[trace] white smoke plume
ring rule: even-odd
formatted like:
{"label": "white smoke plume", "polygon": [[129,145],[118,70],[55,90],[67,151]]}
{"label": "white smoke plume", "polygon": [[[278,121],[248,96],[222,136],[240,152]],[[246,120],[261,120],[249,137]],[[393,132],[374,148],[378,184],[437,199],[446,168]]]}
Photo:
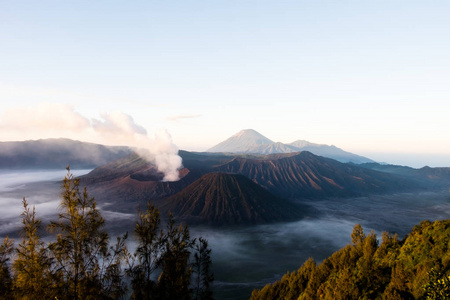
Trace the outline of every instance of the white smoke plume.
{"label": "white smoke plume", "polygon": [[146,129],[135,122],[132,117],[122,112],[102,113],[99,119],[89,119],[74,110],[73,106],[65,104],[42,103],[35,106],[11,108],[0,113],[0,140],[18,140],[52,138],[58,138],[62,137],[108,145],[122,145],[136,148],[141,156],[150,162],[155,164],[160,172],[164,173],[164,181],[175,181],[179,179],[178,171],[182,166],[182,160],[178,153],[178,148],[173,142],[169,133],[164,130],[158,130],[152,138]]}
{"label": "white smoke plume", "polygon": [[156,164],[158,170],[164,174],[164,181],[175,181],[179,180],[179,170],[182,166],[182,160],[178,153],[178,147],[174,144],[170,135],[166,130],[160,129],[155,133],[154,138],[151,138],[143,127],[135,123],[132,117],[121,112],[114,112],[109,114],[105,113],[101,116],[103,120],[98,120],[94,119],[92,122],[92,128],[99,133],[110,142],[113,141],[118,144],[136,147],[139,155],[148,161]]}
{"label": "white smoke plume", "polygon": [[175,181],[179,180],[179,174],[178,170],[182,167],[182,159],[178,154],[178,150],[177,146],[173,143],[170,134],[165,130],[161,130],[156,133],[155,137],[155,146],[156,146],[154,150],[155,154],[155,162],[159,170],[165,174],[165,180],[170,181]]}

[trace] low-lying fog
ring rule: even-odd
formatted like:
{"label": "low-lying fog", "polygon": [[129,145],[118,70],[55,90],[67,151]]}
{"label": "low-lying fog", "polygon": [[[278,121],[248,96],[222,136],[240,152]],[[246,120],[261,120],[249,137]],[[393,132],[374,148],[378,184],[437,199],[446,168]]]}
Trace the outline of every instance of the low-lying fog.
{"label": "low-lying fog", "polygon": [[[207,239],[212,250],[213,267],[216,279],[214,285],[216,299],[248,299],[253,289],[277,280],[287,271],[295,270],[309,257],[314,257],[317,261],[321,261],[332,253],[350,242],[350,235],[355,224],[361,223],[367,233],[372,229],[379,235],[382,231],[397,232],[402,238],[413,226],[426,219],[433,220],[450,218],[450,195],[448,191],[415,194],[400,194],[341,199],[332,199],[306,202],[320,212],[317,216],[295,222],[230,229],[214,229],[203,227],[190,227],[191,236],[202,236]],[[21,226],[22,198],[25,196],[30,205],[35,205],[37,214],[44,222],[57,218],[61,181],[66,171],[31,171],[27,172],[11,171],[0,171],[0,239],[8,235],[17,238]],[[106,220],[109,232],[113,235],[123,234],[126,230],[132,233],[135,215],[103,210],[102,213]],[[88,172],[88,170],[76,170],[72,172],[77,176]]]}

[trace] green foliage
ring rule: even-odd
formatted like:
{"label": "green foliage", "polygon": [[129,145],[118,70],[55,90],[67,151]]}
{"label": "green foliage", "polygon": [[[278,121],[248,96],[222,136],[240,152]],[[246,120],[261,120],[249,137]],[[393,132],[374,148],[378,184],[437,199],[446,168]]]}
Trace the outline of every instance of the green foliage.
{"label": "green foliage", "polygon": [[352,234],[351,233],[352,244],[356,246],[361,245],[365,238],[365,235],[362,227],[360,224],[356,224],[354,227]]}
{"label": "green foliage", "polygon": [[14,250],[13,245],[13,241],[7,237],[3,240],[3,244],[0,245],[0,299],[12,299],[12,289],[13,283],[10,265],[10,261],[11,255]]}
{"label": "green foliage", "polygon": [[68,172],[63,181],[62,201],[61,205],[62,211],[57,222],[50,222],[49,229],[53,232],[57,232],[57,238],[55,242],[51,242],[48,247],[55,262],[55,275],[59,279],[58,286],[59,298],[78,299],[107,299],[122,295],[125,291],[121,279],[121,259],[124,255],[125,246],[123,242],[127,237],[119,238],[116,247],[109,247],[109,237],[107,232],[102,229],[105,222],[96,206],[95,198],[89,197],[86,188],[80,190],[79,179],[75,179],[67,167]]}
{"label": "green foliage", "polygon": [[[81,189],[79,180],[74,178],[68,166],[67,175],[63,180],[61,210],[57,221],[52,221],[48,227],[49,231],[56,234],[56,240],[45,244],[39,236],[41,221],[36,218],[35,208],[29,209],[27,200],[23,199],[22,228],[23,239],[15,249],[12,241],[7,237],[0,246],[0,299],[112,299],[124,298],[127,291],[124,276],[128,275],[132,291],[130,297],[136,299],[212,299],[211,284],[214,278],[211,271],[210,249],[205,239],[191,239],[187,226],[177,225],[171,214],[165,230],[160,228],[159,210],[148,202],[145,213],[139,209],[135,232],[138,243],[135,253],[131,256],[126,247],[127,234],[117,238],[115,245],[110,245],[108,233],[103,229],[105,221],[97,208],[95,199],[89,196],[86,188]],[[122,268],[127,265],[125,272]]]}
{"label": "green foliage", "polygon": [[36,217],[35,208],[30,209],[25,198],[23,198],[23,204],[24,210],[22,214],[23,231],[23,239],[16,249],[17,257],[13,263],[14,275],[14,295],[21,299],[36,299],[42,297],[50,299],[56,296],[53,284],[53,274],[50,267],[52,262],[47,253],[47,249],[41,240],[38,233],[41,223]]}
{"label": "green foliage", "polygon": [[428,300],[439,300],[450,299],[450,276],[444,276],[433,267],[428,273],[429,277],[429,282],[424,287],[426,298]]}
{"label": "green foliage", "polygon": [[148,201],[146,212],[142,212],[139,208],[138,215],[138,219],[135,228],[135,233],[138,243],[134,256],[130,256],[128,262],[129,265],[127,271],[128,275],[132,278],[132,299],[153,299],[157,297],[158,293],[157,284],[154,280],[155,274],[161,262],[163,242],[163,232],[160,228],[160,217],[159,210]]}
{"label": "green foliage", "polygon": [[[149,202],[145,212],[139,210],[135,230],[138,245],[134,255],[129,255],[127,273],[131,278],[132,292],[131,299],[189,299],[191,295],[195,299],[212,299],[210,285],[214,278],[210,270],[211,262],[210,255],[211,250],[207,247],[207,241],[200,237],[198,245],[195,239],[191,239],[187,226],[176,225],[174,218],[170,214],[165,232],[160,226],[159,210]],[[191,260],[193,251],[193,262]]]}
{"label": "green foliage", "polygon": [[163,246],[163,254],[161,260],[161,267],[162,271],[158,279],[163,299],[189,299],[189,287],[192,270],[190,265],[188,265],[191,250],[193,242],[190,238],[188,227],[182,225],[176,226],[173,216],[170,214],[167,226],[167,231],[164,237]]}
{"label": "green foliage", "polygon": [[192,271],[194,275],[193,290],[193,299],[198,300],[207,300],[212,299],[211,283],[212,283],[214,279],[214,275],[211,271],[211,266],[212,262],[210,257],[211,249],[208,248],[208,244],[207,240],[201,237],[194,243],[194,260],[192,266]]}
{"label": "green foliage", "polygon": [[281,280],[257,290],[253,291],[251,299],[424,299],[449,299],[450,283],[450,264],[449,260],[450,244],[450,220],[433,222],[425,221],[413,228],[412,232],[402,241],[398,240],[398,236],[383,232],[380,246],[376,236],[372,231],[369,235],[364,234],[363,228],[357,223],[351,236],[353,245],[349,245],[334,253],[319,265],[314,264],[312,258],[305,262],[297,271],[284,275]]}

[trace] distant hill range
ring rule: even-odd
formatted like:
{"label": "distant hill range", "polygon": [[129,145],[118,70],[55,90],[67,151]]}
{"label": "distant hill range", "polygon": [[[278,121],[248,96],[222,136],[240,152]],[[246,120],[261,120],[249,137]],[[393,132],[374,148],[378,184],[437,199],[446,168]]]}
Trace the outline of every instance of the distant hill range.
{"label": "distant hill range", "polygon": [[274,154],[259,158],[241,158],[237,157],[226,163],[215,167],[215,169],[224,172],[243,174],[273,193],[282,197],[293,199],[310,198],[357,196],[371,194],[378,194],[406,190],[411,187],[409,180],[397,175],[365,169],[355,165],[341,163],[335,160],[315,155],[309,152],[305,151],[300,153],[282,154]]}
{"label": "distant hill range", "polygon": [[142,203],[149,199],[161,203],[170,196],[174,195],[182,190],[205,174],[214,173],[240,174],[245,176],[266,190],[278,197],[295,200],[302,199],[316,199],[326,197],[336,197],[357,196],[371,194],[380,194],[397,191],[404,191],[417,188],[416,183],[403,176],[373,170],[350,164],[346,164],[330,159],[314,155],[309,152],[282,154],[274,154],[263,156],[241,155],[230,155],[210,153],[194,153],[180,150],[179,154],[183,159],[184,168],[180,170],[180,180],[175,182],[162,182],[163,175],[158,173],[155,166],[147,162],[136,154],[132,154],[126,157],[97,168],[88,174],[81,177],[83,184],[87,184],[90,190],[95,192],[97,198],[108,203],[112,199],[121,199],[129,203]]}
{"label": "distant hill range", "polygon": [[286,144],[279,142],[274,142],[252,129],[247,129],[237,133],[226,140],[207,150],[207,152],[237,153],[260,154],[289,153],[295,152],[308,151],[316,155],[331,158],[341,162],[364,163],[374,162],[374,160],[345,151],[335,146],[331,146],[322,144],[317,144],[302,140],[298,140],[288,144]]}
{"label": "distant hill range", "polygon": [[[242,224],[251,224],[292,220],[311,212],[300,203],[305,200],[309,200],[340,197],[350,197],[392,193],[450,189],[450,168],[433,168],[425,167],[420,169],[398,166],[373,163],[358,164],[341,162],[305,151],[300,152],[269,154],[227,153],[179,151],[184,166],[179,172],[180,180],[175,182],[165,182],[157,167],[143,159],[128,148],[105,146],[59,139],[10,143],[0,143],[0,168],[64,168],[70,163],[72,167],[96,167],[92,172],[80,177],[82,185],[87,185],[90,194],[96,198],[100,207],[119,212],[127,212],[134,213],[139,205],[143,207],[149,199],[164,212],[172,211],[176,217],[189,222],[220,226]],[[264,144],[264,138],[259,139]]]}
{"label": "distant hill range", "polygon": [[128,155],[134,151],[127,147],[115,147],[83,142],[59,138],[61,139],[48,139],[34,140],[15,142],[0,142],[0,168],[5,169],[63,169],[70,164],[72,169],[88,169],[103,165],[109,162]]}
{"label": "distant hill range", "polygon": [[391,174],[395,174],[409,179],[410,180],[415,181],[418,186],[425,186],[429,189],[439,188],[443,186],[447,186],[450,192],[450,167],[436,167],[434,168],[426,166],[419,169],[404,166],[392,165],[388,164],[368,163],[359,165],[359,166],[373,170]]}
{"label": "distant hill range", "polygon": [[[184,168],[180,170],[180,180],[176,182],[162,182],[163,175],[158,173],[155,167],[134,154],[98,168],[81,178],[82,184],[86,184],[101,206],[125,212],[134,212],[138,205],[144,206],[147,200],[152,200],[164,213],[171,211],[176,217],[189,222],[219,226],[226,225],[263,223],[283,220],[287,221],[305,214],[309,209],[298,205],[304,200],[308,200],[341,197],[350,197],[403,192],[411,192],[448,189],[450,185],[450,168],[431,168],[413,169],[399,166],[397,171],[383,170],[386,166],[375,164],[358,165],[349,163],[343,163],[307,152],[263,155],[213,153],[195,153],[180,150],[179,154],[183,159]],[[281,214],[286,209],[296,213]],[[297,208],[285,206],[288,201]],[[257,206],[256,198],[260,199],[261,206]],[[255,214],[248,213],[255,209]],[[267,214],[269,209],[274,214]],[[376,171],[377,166],[382,169]]]}

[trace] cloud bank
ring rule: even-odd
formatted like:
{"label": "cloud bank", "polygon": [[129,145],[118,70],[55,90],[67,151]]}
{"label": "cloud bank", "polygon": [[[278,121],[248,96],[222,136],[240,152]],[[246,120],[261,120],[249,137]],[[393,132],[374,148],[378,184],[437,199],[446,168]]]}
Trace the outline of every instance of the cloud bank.
{"label": "cloud bank", "polygon": [[98,119],[90,119],[75,111],[73,105],[50,103],[41,103],[34,106],[9,108],[0,113],[0,140],[16,141],[20,140],[50,138],[58,138],[62,137],[108,145],[123,145],[137,148],[140,155],[150,162],[155,163],[159,171],[165,174],[164,180],[175,181],[179,179],[178,171],[182,166],[182,160],[178,153],[178,148],[173,142],[169,133],[164,130],[158,130],[151,138],[145,128],[135,122],[131,116],[119,111],[107,113],[102,113]]}

